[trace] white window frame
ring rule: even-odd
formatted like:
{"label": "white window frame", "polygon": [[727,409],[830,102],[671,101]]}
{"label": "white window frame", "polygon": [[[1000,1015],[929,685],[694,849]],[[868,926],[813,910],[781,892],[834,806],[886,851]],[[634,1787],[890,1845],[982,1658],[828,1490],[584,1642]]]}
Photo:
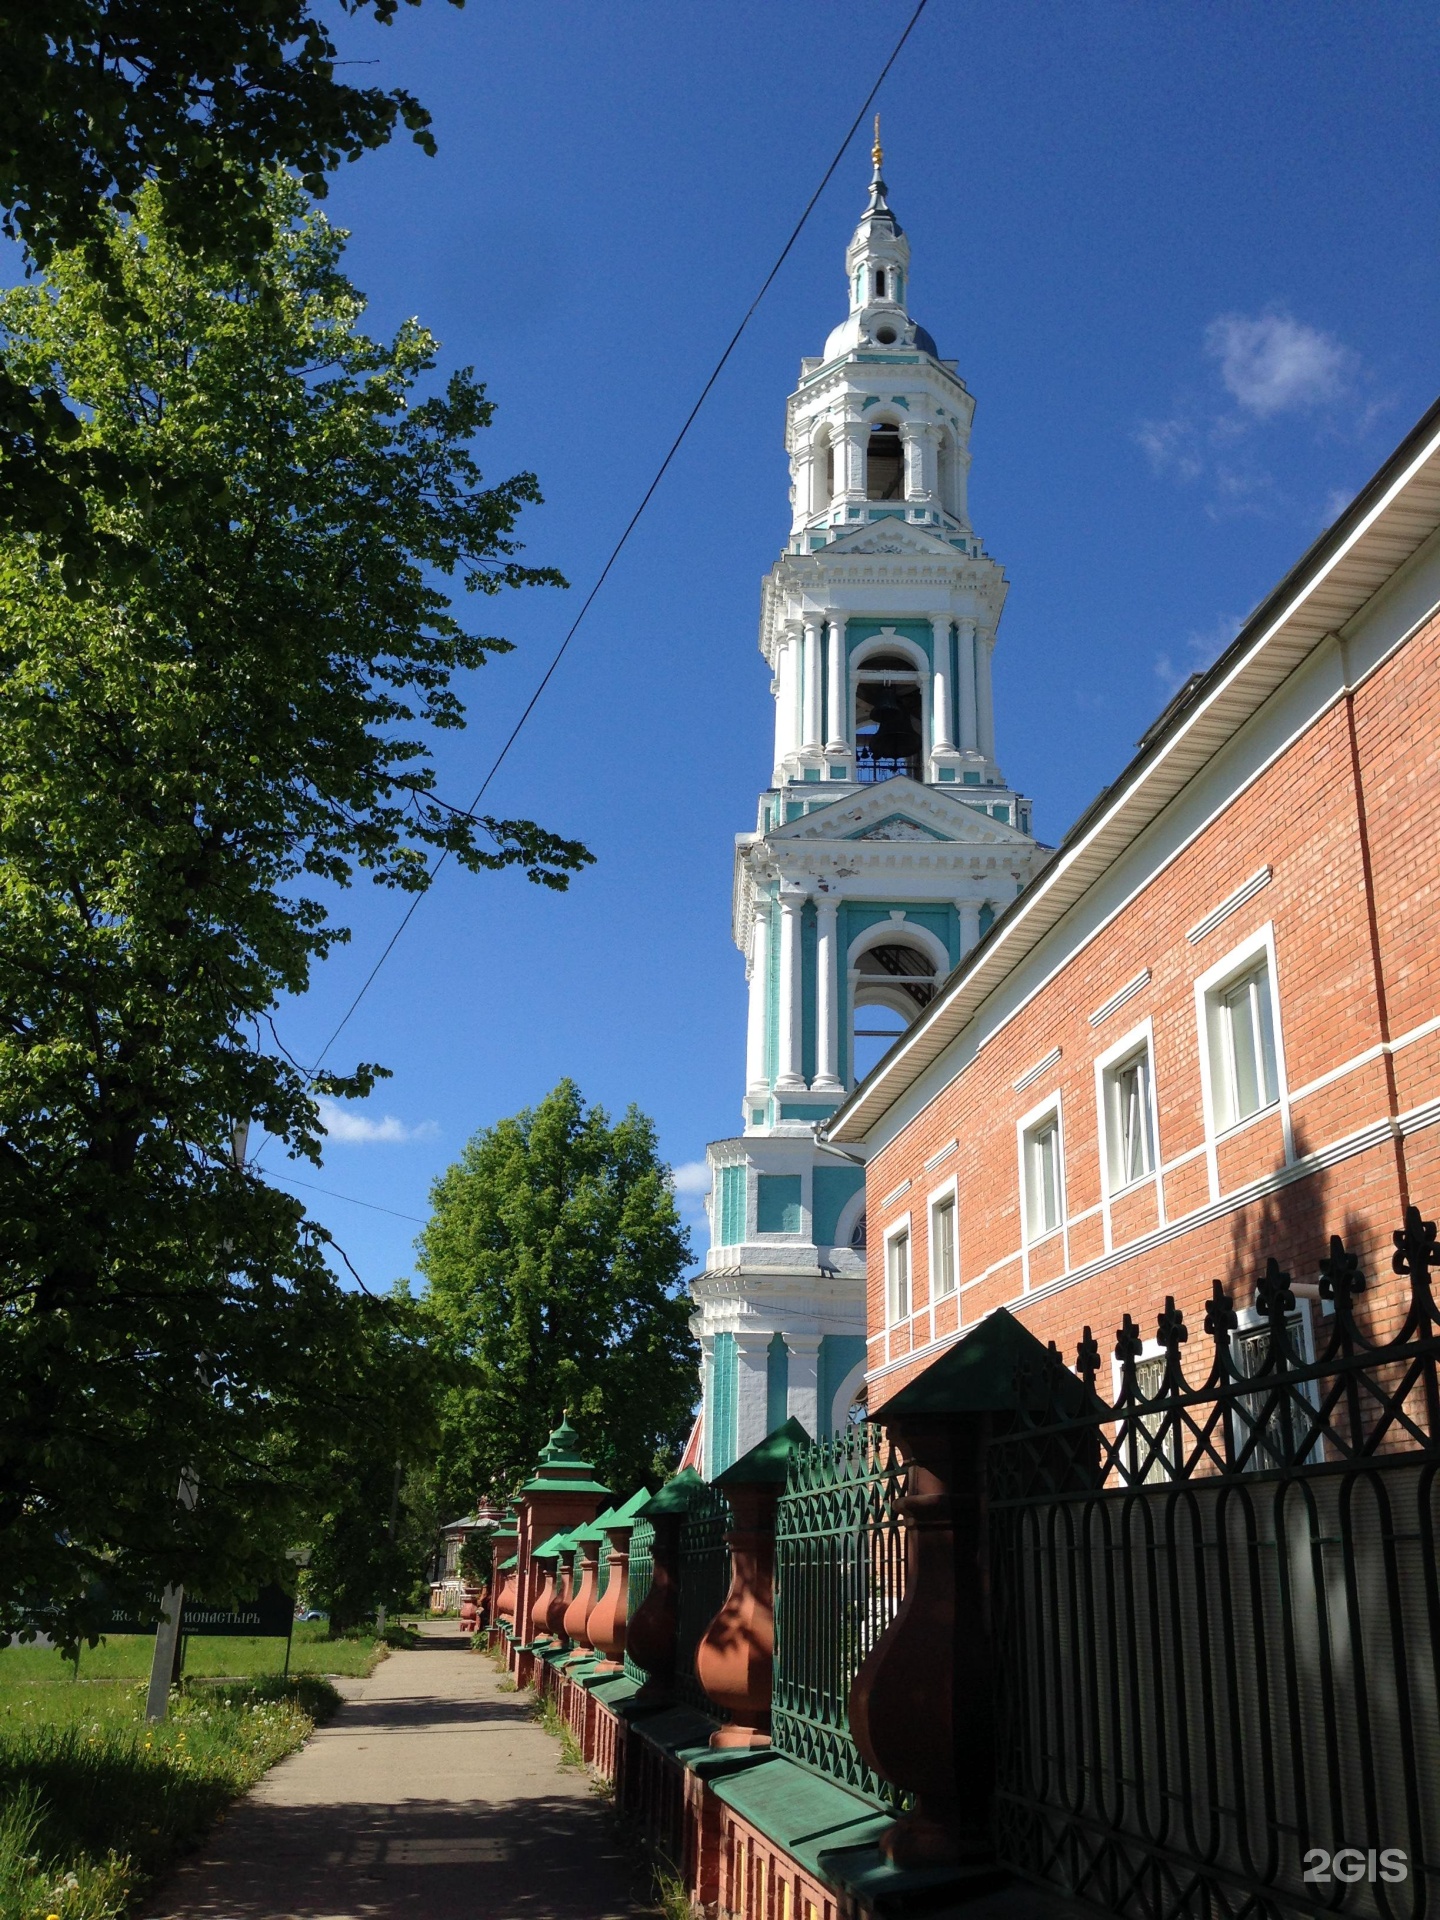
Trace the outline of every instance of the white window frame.
{"label": "white window frame", "polygon": [[[1150,1460],[1148,1473],[1132,1474],[1125,1458],[1116,1462],[1122,1483],[1128,1485],[1172,1484],[1179,1476],[1164,1470],[1164,1462],[1174,1466],[1179,1464],[1173,1451],[1167,1449],[1158,1457]],[[1136,1356],[1137,1368],[1163,1358],[1166,1351],[1156,1338],[1143,1339],[1140,1351]],[[1118,1356],[1111,1356],[1112,1403],[1118,1401],[1123,1380],[1123,1369]],[[1116,1423],[1114,1430],[1117,1441],[1122,1437],[1121,1423]],[[1185,1446],[1183,1436],[1177,1444],[1172,1434],[1171,1445]]]}
{"label": "white window frame", "polygon": [[[953,1176],[927,1196],[928,1285],[931,1308],[941,1299],[958,1299],[960,1284],[958,1178]],[[936,1224],[937,1214],[949,1203],[952,1235],[951,1251],[952,1269],[950,1286],[943,1294],[938,1288],[938,1274]]]}
{"label": "white window frame", "polygon": [[[1022,1244],[1027,1252],[1058,1234],[1063,1236],[1065,1244],[1065,1266],[1068,1271],[1068,1213],[1066,1193],[1064,1121],[1061,1096],[1057,1090],[1031,1109],[1017,1121],[1017,1151],[1021,1208]],[[1057,1223],[1035,1234],[1031,1230],[1031,1200],[1027,1149],[1032,1136],[1038,1134],[1046,1120],[1054,1120],[1057,1142]],[[1025,1284],[1028,1288],[1028,1258],[1025,1270]]]}
{"label": "white window frame", "polygon": [[[1108,1206],[1111,1199],[1154,1182],[1159,1192],[1162,1157],[1160,1145],[1153,1022],[1149,1017],[1103,1053],[1094,1062],[1102,1189],[1106,1207],[1106,1249],[1110,1248]],[[1142,1051],[1147,1057],[1148,1109],[1151,1161],[1148,1172],[1116,1184],[1113,1177],[1112,1155],[1119,1145],[1112,1132],[1111,1094],[1117,1072]],[[1164,1224],[1163,1204],[1160,1224]]]}
{"label": "white window frame", "polygon": [[[884,1228],[883,1245],[883,1275],[885,1322],[888,1329],[907,1323],[914,1313],[914,1250],[911,1229],[911,1215],[908,1211]],[[892,1247],[903,1238],[906,1244],[906,1286],[907,1296],[904,1313],[895,1313],[896,1304],[892,1282]]]}
{"label": "white window frame", "polygon": [[[1316,1348],[1314,1316],[1309,1298],[1297,1293],[1293,1312],[1299,1321],[1298,1361],[1303,1367],[1314,1364]],[[1236,1325],[1231,1331],[1232,1349],[1241,1334],[1250,1333],[1268,1325],[1267,1318],[1253,1305],[1236,1309]],[[1304,1464],[1318,1464],[1324,1459],[1324,1442],[1317,1438]],[[1317,1385],[1311,1382],[1306,1395],[1317,1405]],[[1250,1471],[1263,1471],[1263,1463],[1257,1464],[1252,1460]],[[1231,1443],[1238,1446],[1243,1440],[1243,1434],[1234,1436]]]}
{"label": "white window frame", "polygon": [[[1282,1124],[1284,1164],[1289,1165],[1295,1158],[1275,948],[1273,922],[1267,922],[1194,981],[1197,1041],[1199,1054],[1207,1163],[1212,1201],[1220,1197],[1217,1144],[1240,1133],[1278,1110]],[[1224,988],[1263,961],[1266,970],[1276,1086],[1273,1098],[1241,1119],[1221,1124],[1212,1053],[1212,1004]]]}

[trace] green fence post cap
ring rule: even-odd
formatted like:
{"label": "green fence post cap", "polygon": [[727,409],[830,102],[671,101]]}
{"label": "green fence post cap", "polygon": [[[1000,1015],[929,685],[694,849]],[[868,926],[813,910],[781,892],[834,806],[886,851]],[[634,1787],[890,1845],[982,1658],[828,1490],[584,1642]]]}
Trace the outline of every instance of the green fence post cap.
{"label": "green fence post cap", "polygon": [[882,1406],[866,1417],[872,1423],[891,1424],[898,1418],[926,1415],[1054,1409],[1058,1414],[1079,1416],[1096,1410],[1100,1404],[1089,1396],[1081,1380],[1067,1369],[1054,1349],[1043,1344],[1005,1308],[998,1308]]}
{"label": "green fence post cap", "polygon": [[543,1543],[532,1550],[531,1558],[557,1558],[569,1549],[571,1542],[569,1532],[559,1531],[552,1535]]}
{"label": "green fence post cap", "polygon": [[706,1484],[694,1469],[687,1467],[671,1478],[650,1501],[645,1510],[647,1520],[660,1515],[687,1512],[698,1493],[703,1492]]}
{"label": "green fence post cap", "polygon": [[798,1447],[811,1445],[811,1436],[795,1418],[791,1417],[765,1437],[761,1442],[714,1478],[713,1486],[784,1484],[787,1478],[790,1459]]}
{"label": "green fence post cap", "polygon": [[595,1524],[609,1532],[627,1531],[632,1529],[637,1519],[648,1510],[652,1503],[652,1497],[648,1490],[642,1486],[623,1503],[611,1509],[609,1513],[598,1518]]}

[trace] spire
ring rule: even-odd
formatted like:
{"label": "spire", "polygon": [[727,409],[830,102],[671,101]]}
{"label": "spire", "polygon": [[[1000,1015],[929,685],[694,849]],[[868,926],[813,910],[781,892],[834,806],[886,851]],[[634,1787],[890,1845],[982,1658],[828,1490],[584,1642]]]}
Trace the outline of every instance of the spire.
{"label": "spire", "polygon": [[876,112],[874,127],[874,143],[872,149],[873,170],[869,203],[866,210],[866,217],[879,213],[889,213],[886,184],[882,176],[883,151],[880,132],[880,114]]}

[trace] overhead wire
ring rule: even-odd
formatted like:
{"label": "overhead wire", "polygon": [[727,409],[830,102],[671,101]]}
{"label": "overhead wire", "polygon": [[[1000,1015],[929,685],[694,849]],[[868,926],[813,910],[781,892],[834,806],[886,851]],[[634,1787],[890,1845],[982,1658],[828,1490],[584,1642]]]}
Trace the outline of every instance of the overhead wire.
{"label": "overhead wire", "polygon": [[[919,0],[784,245],[723,350],[634,511],[609,554],[531,696],[489,768],[468,809],[449,809],[473,816],[554,675],[592,605],[614,567],[754,315],[797,242],[881,88],[930,1]],[[371,969],[309,1069],[313,1077],[360,1006],[450,855],[447,847],[437,857],[422,888],[418,889]]]}

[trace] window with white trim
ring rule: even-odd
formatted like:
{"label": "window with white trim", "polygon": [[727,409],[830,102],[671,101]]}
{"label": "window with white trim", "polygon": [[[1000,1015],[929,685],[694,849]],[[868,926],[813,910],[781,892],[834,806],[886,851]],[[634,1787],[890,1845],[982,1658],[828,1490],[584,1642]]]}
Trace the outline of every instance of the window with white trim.
{"label": "window with white trim", "polygon": [[1063,1219],[1063,1177],[1059,1113],[1054,1109],[1024,1131],[1022,1147],[1027,1240],[1033,1242],[1058,1229]]}
{"label": "window with white trim", "polygon": [[1115,1192],[1149,1176],[1154,1170],[1155,1158],[1149,1045],[1143,1044],[1104,1070],[1104,1102],[1110,1191]]}
{"label": "window with white trim", "polygon": [[1222,1132],[1274,1103],[1278,1097],[1278,1079],[1269,957],[1262,956],[1246,965],[1240,972],[1206,991],[1205,1004],[1215,1129]]}
{"label": "window with white trim", "polygon": [[910,1311],[910,1235],[907,1227],[887,1236],[885,1251],[887,1306],[888,1321],[893,1325],[909,1317]]}
{"label": "window with white trim", "polygon": [[954,1190],[942,1195],[932,1204],[930,1218],[931,1282],[933,1298],[941,1298],[955,1293],[957,1282],[956,1206]]}

